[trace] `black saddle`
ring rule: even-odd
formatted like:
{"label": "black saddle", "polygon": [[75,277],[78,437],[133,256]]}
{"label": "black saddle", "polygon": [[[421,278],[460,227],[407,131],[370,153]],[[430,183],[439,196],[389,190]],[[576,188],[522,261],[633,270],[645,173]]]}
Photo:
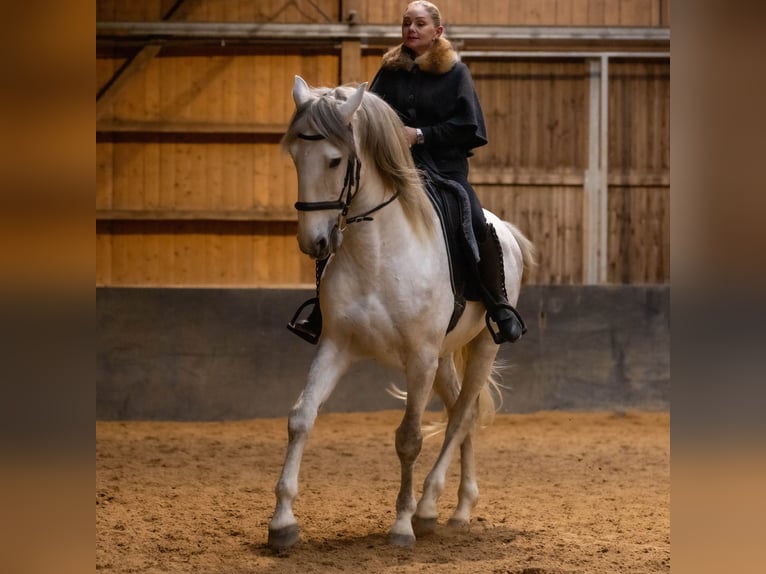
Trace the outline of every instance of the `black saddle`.
{"label": "black saddle", "polygon": [[456,182],[441,177],[432,169],[423,169],[423,165],[419,165],[424,186],[439,218],[448,254],[451,284],[455,302],[453,312],[447,329],[448,333],[455,327],[465,308],[466,301],[481,301],[477,271],[477,247],[471,223],[470,206],[465,190]]}

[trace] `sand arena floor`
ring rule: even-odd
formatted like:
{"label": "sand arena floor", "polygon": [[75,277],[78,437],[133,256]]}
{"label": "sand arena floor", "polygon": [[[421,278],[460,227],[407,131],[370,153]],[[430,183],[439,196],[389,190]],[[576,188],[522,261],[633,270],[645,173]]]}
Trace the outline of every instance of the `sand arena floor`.
{"label": "sand arena floor", "polygon": [[[440,525],[434,535],[420,539],[413,550],[389,546],[386,533],[393,520],[400,468],[393,443],[401,412],[387,411],[374,413],[321,415],[309,441],[300,475],[301,491],[294,508],[302,530],[300,543],[288,554],[276,556],[266,547],[267,527],[274,505],[273,487],[281,468],[287,439],[286,418],[214,423],[96,422],[96,569],[102,572],[287,573],[333,572],[460,573],[650,573],[670,571],[670,466],[668,413],[546,413],[501,416],[475,440],[480,496],[469,531],[453,531],[444,525],[456,501],[458,465],[453,461],[441,504]],[[440,437],[426,440],[417,467],[417,484],[421,484],[440,447]],[[435,420],[439,414],[427,412],[427,420]]]}

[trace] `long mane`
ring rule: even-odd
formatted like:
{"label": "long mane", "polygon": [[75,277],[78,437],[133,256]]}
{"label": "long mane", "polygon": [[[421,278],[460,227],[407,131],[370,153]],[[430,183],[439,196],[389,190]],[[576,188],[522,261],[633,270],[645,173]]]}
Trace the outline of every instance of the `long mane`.
{"label": "long mane", "polygon": [[406,217],[415,228],[428,232],[434,232],[433,209],[425,192],[417,169],[414,164],[403,130],[403,124],[394,110],[383,100],[371,92],[365,92],[362,102],[355,115],[353,130],[343,123],[338,112],[338,105],[352,94],[356,87],[341,86],[336,88],[313,88],[312,93],[315,97],[295,112],[281,144],[286,147],[296,139],[299,133],[317,133],[327,138],[330,143],[348,151],[359,154],[363,160],[363,171],[371,161],[386,186],[399,191],[399,199]]}

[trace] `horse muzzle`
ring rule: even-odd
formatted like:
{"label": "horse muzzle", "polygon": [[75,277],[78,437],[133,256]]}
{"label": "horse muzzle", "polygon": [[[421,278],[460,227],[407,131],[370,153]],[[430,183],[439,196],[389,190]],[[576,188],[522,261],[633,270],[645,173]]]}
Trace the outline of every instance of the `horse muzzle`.
{"label": "horse muzzle", "polygon": [[323,233],[307,237],[299,233],[298,242],[302,252],[316,259],[324,259],[338,250],[342,244],[343,238],[343,234],[336,224],[330,229],[329,233]]}

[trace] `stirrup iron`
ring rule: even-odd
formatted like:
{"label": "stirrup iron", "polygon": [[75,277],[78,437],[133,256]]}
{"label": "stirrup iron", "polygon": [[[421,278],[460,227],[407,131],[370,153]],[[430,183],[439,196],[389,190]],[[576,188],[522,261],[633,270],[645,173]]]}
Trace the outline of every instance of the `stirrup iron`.
{"label": "stirrup iron", "polygon": [[505,342],[514,342],[521,338],[527,331],[526,325],[523,319],[517,310],[509,304],[507,305],[501,304],[493,309],[493,313],[497,311],[497,309],[502,309],[511,311],[518,321],[521,326],[521,334],[518,338],[511,341],[504,338],[500,332],[500,329],[495,330],[492,325],[493,321],[497,326],[497,321],[492,317],[489,311],[486,312],[485,317],[486,326],[494,342],[499,345]]}
{"label": "stirrup iron", "polygon": [[319,305],[319,300],[317,296],[313,298],[309,299],[299,306],[292,319],[287,324],[287,328],[292,332],[311,344],[316,345],[320,339],[320,334],[308,328],[309,320],[305,319],[300,321],[298,319],[303,309],[313,304],[312,312],[309,314],[309,318],[313,313],[316,306]]}

